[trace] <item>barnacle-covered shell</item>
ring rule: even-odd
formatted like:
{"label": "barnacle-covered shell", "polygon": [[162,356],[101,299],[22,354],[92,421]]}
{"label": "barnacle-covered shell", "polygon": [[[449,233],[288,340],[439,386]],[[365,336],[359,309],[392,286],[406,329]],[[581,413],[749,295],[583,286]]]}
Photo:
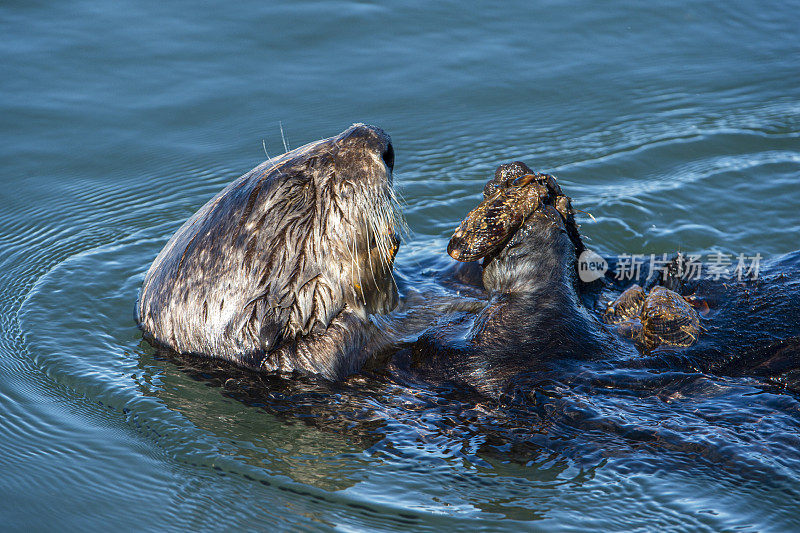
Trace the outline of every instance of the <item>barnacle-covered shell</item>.
{"label": "barnacle-covered shell", "polygon": [[605,311],[604,316],[605,323],[616,324],[638,317],[641,311],[646,298],[645,292],[641,286],[634,284],[623,292],[619,297],[608,305]]}
{"label": "barnacle-covered shell", "polygon": [[670,290],[660,286],[656,286],[650,291],[643,305],[640,317],[643,328],[642,339],[648,346],[653,347],[663,344],[682,347],[692,345],[698,338],[700,331],[700,321],[697,313],[692,306],[688,304],[682,296]]}
{"label": "barnacle-covered shell", "polygon": [[526,216],[539,205],[538,189],[521,185],[498,190],[492,197],[486,199],[467,215],[455,232],[448,245],[448,253],[456,260],[465,262],[477,260],[496,250],[522,225]]}
{"label": "barnacle-covered shell", "polygon": [[448,252],[454,259],[465,262],[477,260],[493,253],[503,246],[523,224],[528,216],[543,205],[553,205],[565,221],[572,213],[570,199],[563,195],[555,177],[551,175],[533,172],[523,163],[515,162],[498,167],[494,178],[485,185],[484,192],[484,200],[466,216],[448,244]]}

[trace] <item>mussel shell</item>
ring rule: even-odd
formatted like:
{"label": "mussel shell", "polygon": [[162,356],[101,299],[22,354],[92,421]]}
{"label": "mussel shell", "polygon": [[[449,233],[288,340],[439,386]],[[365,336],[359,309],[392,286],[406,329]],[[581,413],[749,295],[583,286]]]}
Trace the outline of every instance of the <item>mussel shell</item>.
{"label": "mussel shell", "polygon": [[464,262],[474,261],[490,254],[500,248],[522,225],[526,216],[538,206],[539,198],[536,189],[522,186],[499,190],[491,197],[485,200],[469,213],[456,230],[448,245],[448,254],[456,260]]}

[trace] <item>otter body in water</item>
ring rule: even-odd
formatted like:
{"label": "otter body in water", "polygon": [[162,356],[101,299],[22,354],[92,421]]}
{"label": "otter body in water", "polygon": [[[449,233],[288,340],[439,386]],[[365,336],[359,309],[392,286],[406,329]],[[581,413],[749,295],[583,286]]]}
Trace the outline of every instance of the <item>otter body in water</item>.
{"label": "otter body in water", "polygon": [[[369,369],[408,372],[439,382],[456,381],[493,395],[532,379],[541,380],[592,361],[663,365],[665,360],[694,369],[722,370],[727,373],[771,373],[773,369],[794,368],[800,344],[795,330],[800,314],[793,287],[780,271],[773,272],[765,265],[762,275],[774,277],[771,285],[686,282],[670,267],[641,287],[623,287],[609,278],[586,284],[578,278],[577,261],[584,247],[570,202],[553,176],[536,173],[520,162],[502,165],[484,189],[484,200],[466,218],[451,240],[447,252],[466,266],[457,277],[471,273],[479,288],[471,300],[462,296],[408,299],[402,311],[376,327],[369,315],[389,313],[399,301],[391,269],[399,242],[394,229],[400,220],[392,189],[393,149],[388,135],[373,126],[355,125],[339,135],[310,144],[263,163],[228,186],[181,227],[162,250],[147,273],[137,306],[137,320],[149,341],[181,353],[203,354],[256,370],[306,373],[336,380],[359,370],[372,353],[381,352]],[[701,320],[692,306],[697,300],[711,302],[711,312]],[[755,302],[776,311],[749,316]]]}
{"label": "otter body in water", "polygon": [[[396,371],[437,383],[456,382],[494,397],[533,383],[570,381],[569,373],[586,372],[588,367],[615,365],[692,372],[699,370],[735,374],[783,375],[800,367],[800,338],[797,333],[800,305],[792,290],[793,284],[777,266],[764,265],[763,280],[723,284],[712,280],[689,280],[679,267],[683,258],[679,254],[660,274],[621,285],[611,276],[586,284],[578,276],[578,259],[584,248],[570,203],[553,176],[535,173],[520,161],[500,166],[484,188],[484,199],[463,221],[448,244],[448,253],[464,265],[455,276],[485,290],[485,306],[476,313],[454,313],[435,322],[395,364]],[[755,306],[763,306],[757,316],[749,316]],[[694,306],[703,310],[703,319]]]}
{"label": "otter body in water", "polygon": [[[574,218],[570,202],[552,176],[535,174],[524,164],[516,162],[500,166],[484,189],[484,201],[465,218],[448,245],[449,254],[464,264],[485,290],[488,298],[485,307],[474,315],[464,314],[431,327],[413,346],[409,371],[437,382],[450,381],[465,383],[486,394],[495,395],[503,392],[508,386],[525,380],[525,375],[544,374],[555,360],[562,369],[568,360],[595,360],[618,343],[583,301],[581,283],[577,275],[577,258],[584,248]],[[482,259],[481,265],[473,262]]]}
{"label": "otter body in water", "polygon": [[252,369],[272,371],[300,371],[335,380],[358,369],[366,356],[364,348],[374,328],[368,315],[388,312],[397,305],[397,290],[391,273],[399,241],[394,230],[399,216],[392,188],[393,149],[389,135],[377,128],[357,123],[337,136],[312,143],[265,162],[231,183],[197,212],[175,234],[157,256],[146,275],[136,308],[136,319],[149,342],[182,353],[200,354],[227,360]]}

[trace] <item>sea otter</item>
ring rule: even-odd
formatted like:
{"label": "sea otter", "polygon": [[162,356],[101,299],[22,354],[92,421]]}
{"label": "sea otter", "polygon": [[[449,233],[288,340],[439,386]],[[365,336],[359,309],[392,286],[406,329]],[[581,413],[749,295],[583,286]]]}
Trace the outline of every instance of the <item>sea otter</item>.
{"label": "sea otter", "polygon": [[[399,243],[396,228],[402,221],[392,188],[394,152],[389,135],[377,128],[358,123],[335,137],[318,141],[265,162],[229,185],[195,214],[172,237],[147,272],[135,313],[146,340],[181,353],[201,354],[252,369],[271,372],[300,372],[336,381],[362,369],[412,374],[436,381],[456,381],[494,395],[533,376],[538,380],[592,360],[623,364],[663,364],[730,373],[770,373],[798,367],[800,310],[793,283],[781,272],[781,265],[797,263],[792,257],[764,268],[762,276],[773,281],[767,285],[689,281],[680,276],[679,257],[661,274],[641,281],[643,285],[622,285],[608,278],[586,284],[577,274],[577,264],[584,247],[571,202],[552,175],[536,173],[520,161],[500,166],[484,189],[484,199],[464,220],[447,246],[450,256],[464,263],[453,281],[471,280],[476,297],[408,297],[401,310],[376,323],[374,316],[389,313],[398,305],[398,291],[391,272]],[[772,310],[751,317],[747,309],[758,303]],[[703,320],[692,306],[699,302],[706,307]]]}
{"label": "sea otter", "polygon": [[311,143],[263,163],[231,183],[187,221],[165,245],[146,274],[136,307],[136,320],[149,342],[175,351],[223,359],[251,369],[284,372],[297,371],[336,380],[357,370],[368,355],[364,347],[375,330],[369,316],[389,312],[397,305],[398,295],[391,268],[400,242],[396,231],[400,218],[393,190],[394,149],[389,135],[377,127],[357,123],[336,136]]}

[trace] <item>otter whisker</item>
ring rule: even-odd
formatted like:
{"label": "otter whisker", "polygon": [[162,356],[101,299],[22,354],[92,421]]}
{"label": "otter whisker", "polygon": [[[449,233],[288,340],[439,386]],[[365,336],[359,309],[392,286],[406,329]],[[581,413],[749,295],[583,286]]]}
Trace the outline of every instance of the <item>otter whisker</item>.
{"label": "otter whisker", "polygon": [[[355,255],[354,266],[352,271],[354,275],[360,271],[359,254],[359,245],[357,237],[354,241],[355,247]],[[361,282],[360,278],[358,279],[357,286],[361,294],[361,302],[366,304],[366,298],[364,294],[363,284]]]}
{"label": "otter whisker", "polygon": [[285,137],[284,132],[282,125],[282,121],[279,121],[279,126],[281,134],[283,144],[286,152],[289,152],[289,149],[287,141]]}
{"label": "otter whisker", "polygon": [[374,229],[372,226],[372,218],[370,217],[366,219],[367,233],[367,255],[366,260],[369,266],[370,271],[372,278],[373,285],[377,286],[377,280],[373,269],[370,251],[369,244],[371,238],[375,238],[375,234]]}
{"label": "otter whisker", "polygon": [[384,223],[387,230],[382,239],[384,254],[384,261],[387,266],[391,263],[394,244],[391,238],[391,234],[395,231],[396,227],[395,218],[391,208],[391,203],[388,198],[384,198],[383,207],[381,211]]}
{"label": "otter whisker", "polygon": [[[357,283],[355,279],[355,275],[357,271],[358,260],[357,259],[357,232],[349,232],[348,238],[345,243],[345,247],[350,260],[350,267],[349,271],[353,282],[348,288],[351,293],[354,300],[357,300],[356,287]],[[337,205],[337,209],[341,209],[340,206]]]}
{"label": "otter whisker", "polygon": [[358,252],[358,244],[354,240],[353,244],[352,263],[350,272],[353,280],[353,285],[351,288],[353,300],[356,302],[359,301],[358,294],[360,291],[361,295],[362,302],[364,298],[363,293],[363,288],[359,282],[358,273],[358,265],[359,265],[357,256]]}
{"label": "otter whisker", "polygon": [[376,227],[381,229],[385,227],[385,222],[382,210],[377,206],[373,205],[370,211],[372,215],[370,218],[370,224],[376,244],[380,259],[385,260],[386,256],[385,241],[383,237],[383,233],[378,231]]}
{"label": "otter whisker", "polygon": [[390,187],[388,188],[389,196],[388,194],[389,207],[393,221],[398,229],[402,236],[410,237],[411,232],[403,213],[402,205],[407,205],[406,201],[396,189]]}

